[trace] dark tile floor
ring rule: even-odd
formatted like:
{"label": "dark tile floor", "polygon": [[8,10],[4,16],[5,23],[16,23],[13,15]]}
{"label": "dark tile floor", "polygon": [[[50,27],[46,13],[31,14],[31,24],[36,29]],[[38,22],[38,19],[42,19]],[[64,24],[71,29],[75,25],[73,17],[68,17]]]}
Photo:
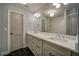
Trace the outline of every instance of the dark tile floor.
{"label": "dark tile floor", "polygon": [[4,56],[34,56],[34,55],[28,47],[24,48],[22,48],[18,50],[12,52]]}

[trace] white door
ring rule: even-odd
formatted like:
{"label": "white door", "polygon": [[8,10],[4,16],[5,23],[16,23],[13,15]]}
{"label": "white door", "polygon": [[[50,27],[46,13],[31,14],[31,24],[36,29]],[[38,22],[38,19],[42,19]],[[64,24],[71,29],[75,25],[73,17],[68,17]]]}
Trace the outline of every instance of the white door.
{"label": "white door", "polygon": [[10,22],[10,28],[11,28],[10,30],[11,34],[10,32],[11,37],[10,35],[11,39],[11,51],[13,51],[19,49],[23,47],[23,15],[21,14],[16,13],[12,12],[11,11],[10,16],[11,14],[10,19],[11,17]]}

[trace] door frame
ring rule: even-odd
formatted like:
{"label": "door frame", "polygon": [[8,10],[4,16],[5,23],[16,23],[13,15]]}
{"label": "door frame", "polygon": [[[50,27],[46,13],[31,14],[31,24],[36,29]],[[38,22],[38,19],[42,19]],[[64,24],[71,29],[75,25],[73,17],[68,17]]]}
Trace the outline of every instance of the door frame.
{"label": "door frame", "polygon": [[[11,25],[10,21],[10,17],[11,15],[10,14],[11,12],[19,14],[22,14],[23,16],[23,18],[22,23],[23,21],[22,25],[24,22],[24,13],[12,10],[8,10],[8,53],[12,52],[11,51],[11,43],[10,39],[11,41],[10,32],[11,32],[10,29],[11,31],[10,25],[11,27],[10,23]],[[23,29],[23,47],[24,45],[24,27]]]}

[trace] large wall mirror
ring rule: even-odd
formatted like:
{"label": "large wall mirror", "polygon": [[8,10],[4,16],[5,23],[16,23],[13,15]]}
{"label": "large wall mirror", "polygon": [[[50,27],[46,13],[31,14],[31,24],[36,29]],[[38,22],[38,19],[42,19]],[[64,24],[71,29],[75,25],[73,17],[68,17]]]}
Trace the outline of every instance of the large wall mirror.
{"label": "large wall mirror", "polygon": [[[77,24],[78,18],[78,8],[72,8],[68,10],[67,9],[66,11],[67,5],[61,4],[60,8],[55,8],[57,7],[50,5],[52,4],[46,4],[40,11],[40,12],[42,15],[38,18],[37,19],[39,26],[36,28],[40,28],[40,32],[45,32],[52,33],[61,34],[68,35],[77,36],[78,26],[77,27],[78,22]],[[69,5],[68,4],[68,6],[69,6]]]}

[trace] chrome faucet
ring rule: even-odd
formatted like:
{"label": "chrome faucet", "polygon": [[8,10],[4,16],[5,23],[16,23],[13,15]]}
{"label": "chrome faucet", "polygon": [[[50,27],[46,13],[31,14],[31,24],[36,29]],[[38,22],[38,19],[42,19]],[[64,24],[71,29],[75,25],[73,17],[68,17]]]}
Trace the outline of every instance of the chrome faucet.
{"label": "chrome faucet", "polygon": [[59,40],[60,38],[60,33],[58,36]]}

